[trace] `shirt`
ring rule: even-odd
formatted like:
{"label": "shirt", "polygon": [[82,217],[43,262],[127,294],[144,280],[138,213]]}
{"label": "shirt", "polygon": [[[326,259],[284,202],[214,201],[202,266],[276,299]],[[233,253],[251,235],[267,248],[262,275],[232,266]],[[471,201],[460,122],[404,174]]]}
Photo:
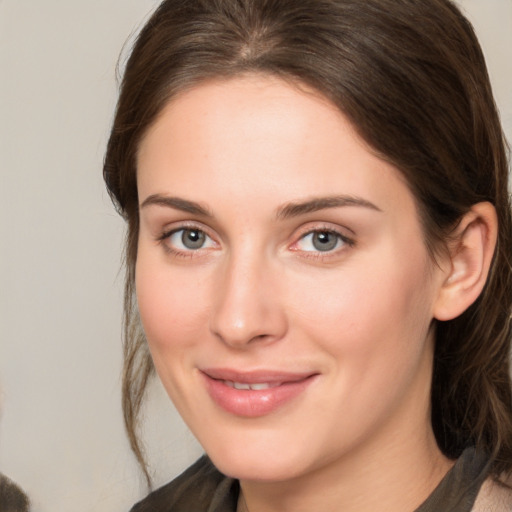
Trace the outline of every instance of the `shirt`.
{"label": "shirt", "polygon": [[[130,512],[236,512],[240,487],[238,481],[221,474],[214,466],[207,456],[203,456],[183,473],[170,483],[153,492],[147,497],[132,508]],[[488,473],[488,458],[482,454],[478,454],[473,448],[469,448],[464,451],[450,471],[446,475],[428,498],[415,512],[471,512],[478,493]]]}

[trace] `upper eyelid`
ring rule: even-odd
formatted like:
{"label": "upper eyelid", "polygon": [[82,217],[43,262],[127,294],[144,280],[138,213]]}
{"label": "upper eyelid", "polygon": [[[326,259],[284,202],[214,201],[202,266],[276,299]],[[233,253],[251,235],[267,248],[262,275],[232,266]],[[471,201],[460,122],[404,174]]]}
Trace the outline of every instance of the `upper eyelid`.
{"label": "upper eyelid", "polygon": [[165,238],[177,232],[182,230],[193,229],[204,232],[207,236],[215,240],[215,237],[211,235],[211,230],[201,222],[193,221],[180,221],[168,224],[160,229],[159,238]]}
{"label": "upper eyelid", "polygon": [[353,238],[346,235],[342,233],[338,230],[332,229],[314,229],[307,231],[302,234],[298,237],[296,239],[291,245],[296,245],[302,240],[308,236],[312,235],[316,233],[320,233],[324,232],[331,233],[337,236],[346,244],[350,245],[354,245],[355,241]]}
{"label": "upper eyelid", "polygon": [[315,221],[306,223],[302,226],[295,230],[296,235],[295,236],[296,238],[304,236],[311,233],[318,232],[326,231],[338,234],[344,238],[351,239],[356,236],[356,232],[352,229],[347,226],[337,224],[330,222],[313,222]]}
{"label": "upper eyelid", "polygon": [[[353,229],[349,228],[348,226],[336,224],[328,221],[310,221],[293,230],[289,237],[293,240],[286,245],[291,245],[296,244],[300,239],[312,233],[326,231],[334,233],[340,236],[344,240],[353,242],[356,235]],[[177,231],[188,229],[196,229],[203,232],[216,243],[220,243],[223,237],[219,235],[217,231],[204,224],[203,222],[194,220],[181,220],[179,221],[171,222],[160,228],[159,229],[156,237],[159,241],[167,238]]]}
{"label": "upper eyelid", "polygon": [[[355,247],[357,243],[356,241],[355,234],[351,229],[339,226],[333,228],[332,224],[321,223],[311,226],[306,225],[302,227],[300,232],[295,234],[291,243],[287,244],[287,249],[295,253],[301,253],[305,257],[314,259],[319,258],[325,260],[339,257],[349,249]],[[341,238],[342,246],[329,251],[307,251],[300,248],[299,245],[304,238],[317,232],[330,232]],[[348,231],[353,234],[348,235],[343,231]]]}
{"label": "upper eyelid", "polygon": [[300,235],[299,239],[301,239],[307,236],[317,233],[331,233],[339,236],[343,239],[348,240],[352,238],[348,236],[339,230],[330,228],[329,229],[323,228],[319,228],[321,229],[313,229],[305,231],[304,233]]}
{"label": "upper eyelid", "polygon": [[203,232],[213,245],[218,245],[218,242],[203,229],[193,225],[182,225],[165,230],[158,236],[156,238],[158,245],[163,247],[166,252],[171,254],[176,257],[181,256],[193,257],[195,253],[197,256],[205,251],[210,251],[213,247],[199,247],[196,249],[176,247],[173,243],[170,242],[170,238],[181,231],[191,230],[195,230]]}

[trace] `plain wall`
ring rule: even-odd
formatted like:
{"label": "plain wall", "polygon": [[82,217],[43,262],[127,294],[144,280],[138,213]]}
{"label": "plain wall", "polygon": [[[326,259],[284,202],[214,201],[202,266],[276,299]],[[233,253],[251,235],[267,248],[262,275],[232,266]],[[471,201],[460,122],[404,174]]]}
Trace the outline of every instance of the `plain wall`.
{"label": "plain wall", "polygon": [[[0,470],[18,482],[32,498],[35,512],[100,512],[125,511],[146,492],[124,435],[120,404],[122,274],[120,268],[123,224],[114,211],[104,187],[101,174],[102,160],[116,98],[115,66],[123,44],[156,5],[156,0],[0,0],[0,387],[2,395],[0,425]],[[512,136],[512,0],[460,0],[481,37],[496,95],[509,140]],[[157,485],[164,483],[194,459],[201,451],[171,407],[158,382],[153,383],[146,432]]]}

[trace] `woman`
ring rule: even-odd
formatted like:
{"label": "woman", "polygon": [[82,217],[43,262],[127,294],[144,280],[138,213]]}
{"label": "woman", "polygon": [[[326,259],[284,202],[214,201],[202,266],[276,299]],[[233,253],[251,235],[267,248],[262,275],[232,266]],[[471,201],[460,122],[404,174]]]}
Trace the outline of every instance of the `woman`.
{"label": "woman", "polygon": [[207,453],[183,475],[134,507],[133,511],[331,511],[467,511],[493,505],[496,510],[512,510],[510,494],[503,485],[512,469],[512,404],[509,368],[511,293],[511,223],[505,145],[480,48],[470,25],[453,4],[445,0],[165,0],[142,30],[127,64],[104,166],[105,181],[116,205],[128,223],[126,258],[124,411],[132,448],[144,468],[145,462],[135,431],[147,381],[154,367],[174,404]]}

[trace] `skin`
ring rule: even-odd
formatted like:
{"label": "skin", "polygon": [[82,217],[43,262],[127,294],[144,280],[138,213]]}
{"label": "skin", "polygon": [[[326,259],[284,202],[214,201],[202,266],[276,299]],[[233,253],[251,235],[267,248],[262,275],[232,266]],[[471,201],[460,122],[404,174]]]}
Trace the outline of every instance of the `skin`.
{"label": "skin", "polygon": [[[219,470],[240,480],[249,511],[383,511],[412,510],[421,504],[452,465],[438,450],[431,427],[429,401],[436,308],[447,301],[442,291],[453,266],[441,257],[437,266],[428,258],[414,198],[398,171],[375,156],[336,107],[317,94],[273,78],[253,75],[199,85],[172,100],[143,138],[138,153],[138,184],[141,220],[136,271],[136,287],[141,318],[157,372],[172,401]],[[234,415],[219,407],[208,394],[200,370],[206,367],[315,373],[315,377],[302,393],[270,413],[251,418]],[[193,250],[182,245],[183,229],[197,229],[206,234],[204,245]],[[320,252],[311,233],[329,231],[334,249]],[[289,206],[335,196],[338,200],[313,211]],[[205,211],[191,208],[190,202]]]}

